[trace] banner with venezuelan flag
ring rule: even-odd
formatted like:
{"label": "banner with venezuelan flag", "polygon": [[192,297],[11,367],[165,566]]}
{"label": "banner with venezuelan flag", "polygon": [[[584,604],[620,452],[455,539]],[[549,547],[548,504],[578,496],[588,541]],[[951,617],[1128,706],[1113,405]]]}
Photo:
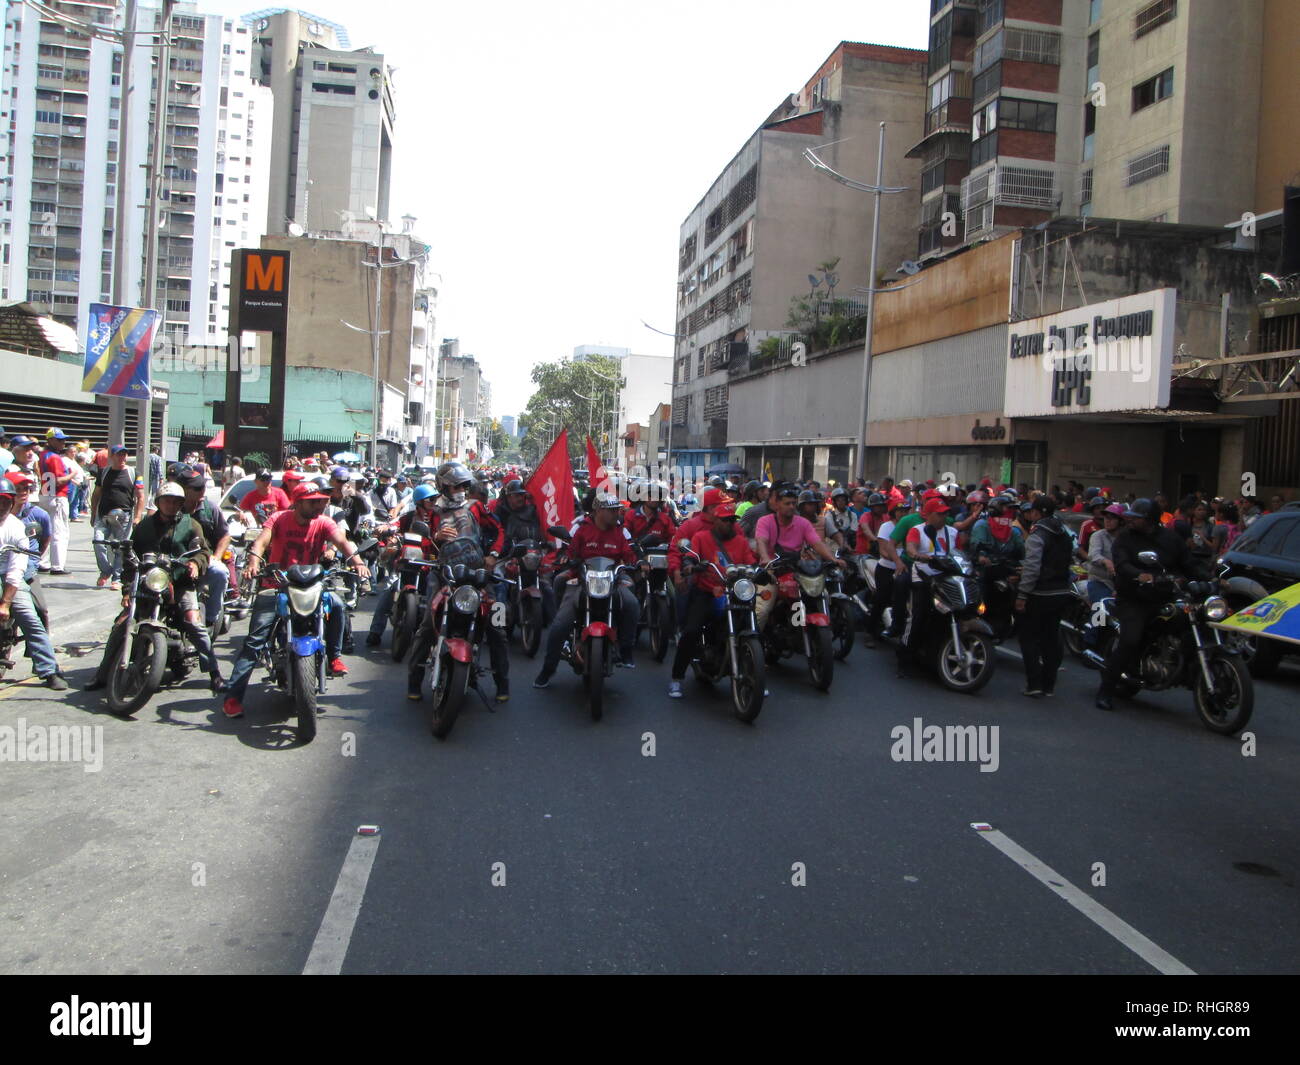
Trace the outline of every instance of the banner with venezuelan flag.
{"label": "banner with venezuelan flag", "polygon": [[151,399],[150,354],[160,315],[156,310],[91,303],[89,307],[89,319],[83,382],[84,391],[135,399]]}
{"label": "banner with venezuelan flag", "polygon": [[1221,622],[1212,623],[1214,627],[1230,633],[1269,637],[1300,644],[1300,582],[1254,603]]}

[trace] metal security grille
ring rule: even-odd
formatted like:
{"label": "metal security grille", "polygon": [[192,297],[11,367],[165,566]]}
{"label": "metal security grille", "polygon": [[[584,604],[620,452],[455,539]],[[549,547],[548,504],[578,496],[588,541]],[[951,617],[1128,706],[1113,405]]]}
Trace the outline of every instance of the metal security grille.
{"label": "metal security grille", "polygon": [[1087,204],[1092,201],[1093,181],[1093,176],[1094,172],[1091,168],[1083,172],[1081,176],[1080,187],[1080,200],[1081,204]]}
{"label": "metal security grille", "polygon": [[1061,37],[1060,33],[1013,28],[1008,28],[1004,31],[1005,37],[1001,58],[1055,65],[1060,65],[1060,53]]}
{"label": "metal security grille", "polygon": [[1049,209],[1055,207],[1055,174],[1049,170],[1007,166],[996,169],[996,202],[1002,205]]}
{"label": "metal security grille", "polygon": [[963,179],[961,189],[963,211],[968,214],[975,208],[986,202],[991,201],[994,170],[969,175]]}
{"label": "metal security grille", "polygon": [[728,386],[722,385],[706,389],[704,396],[704,419],[708,421],[718,418],[726,418],[728,414]]}
{"label": "metal security grille", "polygon": [[1177,13],[1177,0],[1157,0],[1137,12],[1135,19],[1135,37],[1140,37],[1150,32],[1162,24],[1173,19]]}
{"label": "metal security grille", "polygon": [[1167,173],[1170,167],[1170,146],[1166,145],[1154,151],[1146,153],[1131,160],[1127,165],[1127,183],[1130,187]]}

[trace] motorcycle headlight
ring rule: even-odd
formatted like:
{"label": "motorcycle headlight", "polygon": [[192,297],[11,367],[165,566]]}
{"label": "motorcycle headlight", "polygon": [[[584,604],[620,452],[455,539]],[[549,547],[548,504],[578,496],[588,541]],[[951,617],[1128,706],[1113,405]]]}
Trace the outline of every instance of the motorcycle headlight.
{"label": "motorcycle headlight", "polygon": [[934,595],[932,601],[934,609],[940,613],[946,614],[951,612],[951,609],[947,602],[939,595]]}
{"label": "motorcycle headlight", "polygon": [[1232,612],[1223,597],[1213,596],[1205,601],[1203,605],[1204,616],[1209,620],[1216,622],[1223,620]]}
{"label": "motorcycle headlight", "polygon": [[586,583],[588,595],[594,598],[607,598],[611,593],[613,583],[614,571],[588,571],[586,575]]}
{"label": "motorcycle headlight", "polygon": [[746,578],[741,578],[734,583],[732,587],[732,592],[736,599],[742,602],[749,602],[753,600],[756,594],[756,587],[752,579]]}
{"label": "motorcycle headlight", "polygon": [[324,590],[324,583],[318,582],[304,589],[290,585],[287,590],[293,612],[300,616],[312,615],[316,610]]}
{"label": "motorcycle headlight", "polygon": [[452,600],[453,607],[458,611],[465,614],[473,614],[478,608],[480,601],[480,594],[474,587],[462,586],[453,593]]}
{"label": "motorcycle headlight", "polygon": [[795,575],[804,594],[813,597],[822,595],[825,591],[826,579],[824,575],[812,576],[801,573]]}
{"label": "motorcycle headlight", "polygon": [[171,577],[168,571],[160,567],[155,567],[147,571],[144,580],[145,585],[150,591],[160,594],[166,591],[171,582]]}

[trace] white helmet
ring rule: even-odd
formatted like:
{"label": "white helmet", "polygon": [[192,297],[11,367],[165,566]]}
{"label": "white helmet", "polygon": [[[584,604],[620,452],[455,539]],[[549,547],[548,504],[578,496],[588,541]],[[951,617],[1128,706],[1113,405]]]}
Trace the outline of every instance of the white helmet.
{"label": "white helmet", "polygon": [[165,498],[177,498],[183,500],[185,497],[185,491],[180,485],[173,482],[167,482],[160,488],[155,497],[155,501]]}

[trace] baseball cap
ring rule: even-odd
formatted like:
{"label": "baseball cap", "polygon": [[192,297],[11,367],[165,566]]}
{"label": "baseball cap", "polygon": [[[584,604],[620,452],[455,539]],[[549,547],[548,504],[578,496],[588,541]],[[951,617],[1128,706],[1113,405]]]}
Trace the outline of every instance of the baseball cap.
{"label": "baseball cap", "polygon": [[16,471],[3,475],[17,488],[34,483],[34,479],[21,472]]}
{"label": "baseball cap", "polygon": [[13,446],[24,446],[29,447],[34,445],[34,440],[28,436],[20,434],[12,438],[11,442]]}
{"label": "baseball cap", "polygon": [[297,485],[293,490],[292,497],[292,502],[296,503],[303,500],[316,499],[329,499],[329,494],[313,484],[304,484]]}
{"label": "baseball cap", "polygon": [[949,509],[945,502],[941,499],[936,498],[926,501],[922,509],[922,513],[923,517],[927,517],[932,514],[937,513],[946,513]]}
{"label": "baseball cap", "polygon": [[713,514],[714,518],[723,517],[721,518],[735,517],[736,511],[736,503],[729,501],[720,504],[715,507]]}
{"label": "baseball cap", "polygon": [[715,488],[709,488],[703,494],[703,507],[715,507],[723,501],[724,495],[721,489]]}
{"label": "baseball cap", "polygon": [[128,449],[123,445],[120,444],[111,446],[108,450],[110,455],[114,455],[122,453],[126,453]]}
{"label": "baseball cap", "polygon": [[346,467],[340,465],[333,467],[330,471],[330,477],[337,480],[348,481],[352,479],[352,472]]}
{"label": "baseball cap", "polygon": [[47,439],[65,440],[67,438],[63,431],[53,427],[48,430],[46,435]]}
{"label": "baseball cap", "polygon": [[155,497],[156,501],[165,498],[184,498],[184,491],[180,485],[173,482],[168,482],[161,486]]}
{"label": "baseball cap", "polygon": [[305,479],[304,475],[301,471],[294,469],[284,471],[282,478],[282,485],[287,489],[294,485],[300,483]]}
{"label": "baseball cap", "polygon": [[913,482],[909,479],[905,478],[896,483],[898,488],[913,488]]}

